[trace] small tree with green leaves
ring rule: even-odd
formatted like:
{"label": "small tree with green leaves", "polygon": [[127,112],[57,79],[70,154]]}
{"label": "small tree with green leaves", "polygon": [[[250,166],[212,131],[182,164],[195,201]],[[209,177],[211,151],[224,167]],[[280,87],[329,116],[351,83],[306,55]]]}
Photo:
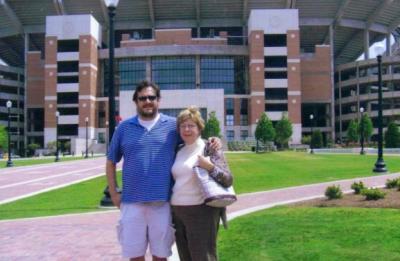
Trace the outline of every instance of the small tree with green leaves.
{"label": "small tree with green leaves", "polygon": [[369,116],[365,113],[364,113],[359,124],[358,125],[360,137],[363,135],[364,141],[369,141],[370,137],[372,136],[373,130],[373,126],[372,121]]}
{"label": "small tree with green leaves", "polygon": [[40,145],[35,143],[32,143],[27,146],[28,152],[29,155],[31,156],[35,154],[35,150],[40,148]]}
{"label": "small tree with green leaves", "polygon": [[313,131],[311,138],[311,143],[313,148],[319,148],[323,147],[323,139],[322,134],[320,130],[315,130],[317,131]]}
{"label": "small tree with green leaves", "polygon": [[203,131],[203,138],[207,139],[210,137],[221,137],[220,130],[220,123],[217,118],[216,115],[215,111],[213,111],[209,113],[209,117],[205,124],[205,127]]}
{"label": "small tree with green leaves", "polygon": [[0,126],[0,151],[4,151],[8,149],[8,133],[5,126],[1,125]]}
{"label": "small tree with green leaves", "polygon": [[271,141],[273,141],[275,137],[275,130],[271,121],[265,113],[262,113],[260,118],[257,124],[255,132],[255,136],[258,142],[259,141],[260,141],[264,143]]}
{"label": "small tree with green leaves", "polygon": [[348,126],[347,131],[347,140],[350,142],[357,142],[359,138],[359,135],[358,124],[355,120],[351,120]]}
{"label": "small tree with green leaves", "polygon": [[399,129],[396,123],[392,121],[392,122],[389,123],[387,129],[385,133],[385,147],[388,148],[396,148],[400,147],[400,134]]}
{"label": "small tree with green leaves", "polygon": [[283,115],[281,119],[281,120],[278,121],[275,127],[276,134],[275,139],[275,140],[280,146],[282,148],[288,147],[288,142],[293,133],[292,123],[290,121],[287,117],[286,115]]}
{"label": "small tree with green leaves", "polygon": [[311,143],[311,136],[309,135],[304,135],[303,137],[302,135],[301,143],[304,144],[310,145]]}
{"label": "small tree with green leaves", "polygon": [[71,142],[69,141],[65,141],[63,144],[63,148],[65,152],[70,152]]}

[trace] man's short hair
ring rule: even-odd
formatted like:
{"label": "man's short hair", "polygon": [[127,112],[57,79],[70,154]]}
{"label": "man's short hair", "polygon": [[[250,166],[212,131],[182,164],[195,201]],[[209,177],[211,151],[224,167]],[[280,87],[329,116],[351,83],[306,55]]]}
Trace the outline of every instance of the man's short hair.
{"label": "man's short hair", "polygon": [[160,97],[160,89],[156,84],[146,80],[142,80],[144,81],[139,82],[136,87],[133,97],[133,101],[137,102],[138,94],[140,92],[144,89],[148,87],[151,87],[154,91],[158,100]]}

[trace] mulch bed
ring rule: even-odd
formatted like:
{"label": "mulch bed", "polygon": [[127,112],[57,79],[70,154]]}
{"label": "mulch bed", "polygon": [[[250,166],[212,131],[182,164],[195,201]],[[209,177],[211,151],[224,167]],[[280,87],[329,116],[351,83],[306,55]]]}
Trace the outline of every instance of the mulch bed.
{"label": "mulch bed", "polygon": [[391,189],[385,189],[383,188],[379,190],[386,192],[386,195],[384,199],[374,200],[367,201],[363,195],[349,194],[344,194],[341,199],[328,200],[327,198],[316,199],[295,203],[290,206],[299,207],[349,207],[372,208],[393,208],[400,209],[400,191],[397,190],[397,188]]}

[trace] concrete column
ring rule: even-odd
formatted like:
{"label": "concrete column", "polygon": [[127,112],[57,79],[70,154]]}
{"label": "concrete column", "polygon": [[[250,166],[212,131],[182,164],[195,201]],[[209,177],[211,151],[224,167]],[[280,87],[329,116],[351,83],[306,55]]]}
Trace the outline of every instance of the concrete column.
{"label": "concrete column", "polygon": [[386,35],[386,54],[387,56],[391,56],[392,54],[390,39],[391,39],[391,35],[390,33]]}
{"label": "concrete column", "polygon": [[196,85],[196,89],[200,89],[201,83],[201,67],[200,56],[198,55],[196,55],[195,67],[196,81],[195,79]]}
{"label": "concrete column", "polygon": [[[390,41],[391,35],[390,33],[386,35],[386,56],[391,56],[392,54],[391,44]],[[388,74],[392,74],[392,65],[388,65]]]}
{"label": "concrete column", "polygon": [[364,33],[364,58],[365,60],[369,59],[370,55],[369,57],[369,30],[365,30]]}
{"label": "concrete column", "polygon": [[151,72],[151,57],[146,57],[146,79],[147,81],[151,81],[152,77]]}
{"label": "concrete column", "polygon": [[341,70],[340,72],[339,70],[338,75],[339,73],[338,78],[339,100],[339,137],[342,142],[343,135],[342,124],[342,109],[341,92]]}
{"label": "concrete column", "polygon": [[[27,157],[26,150],[28,144],[27,143],[27,129],[28,131],[27,124],[27,111],[28,113],[27,106],[27,91],[26,93],[27,87],[27,68],[28,54],[27,54],[29,50],[29,34],[27,33],[25,33],[24,42],[24,99],[24,126],[24,134],[23,138],[24,142],[24,154],[23,156]],[[19,94],[19,89],[18,91],[18,96]]]}
{"label": "concrete column", "polygon": [[331,137],[333,142],[335,142],[335,92],[335,88],[334,75],[335,71],[334,54],[334,29],[333,25],[329,25],[329,36],[330,52],[331,60],[330,58],[331,66],[331,81],[332,87],[331,96],[332,94],[331,101],[330,112],[331,118],[330,116],[331,122],[330,121],[331,128]]}

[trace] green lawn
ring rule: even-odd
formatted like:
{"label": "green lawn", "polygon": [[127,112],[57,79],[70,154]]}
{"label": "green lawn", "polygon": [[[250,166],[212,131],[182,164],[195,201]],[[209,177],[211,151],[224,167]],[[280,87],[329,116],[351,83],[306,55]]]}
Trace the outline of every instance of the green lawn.
{"label": "green lawn", "polygon": [[[55,157],[47,157],[46,158],[42,158],[22,159],[13,159],[12,161],[14,165],[14,167],[25,166],[35,165],[40,164],[51,163],[55,162]],[[76,160],[82,160],[86,158],[80,156],[78,157],[69,157],[71,156],[65,157],[61,156],[59,162],[62,162]],[[0,168],[6,168],[6,166],[7,160],[3,160],[5,159],[1,160],[0,161]]]}
{"label": "green lawn", "polygon": [[[99,211],[98,207],[101,199],[103,198],[103,191],[106,186],[106,180],[105,176],[103,176],[55,190],[43,193],[16,201],[0,205],[0,220],[9,219],[31,217],[77,213],[95,211]],[[119,183],[121,185],[121,175],[118,175]]]}
{"label": "green lawn", "polygon": [[[377,156],[367,155],[362,156],[356,155],[309,154],[300,152],[276,152],[278,153],[248,154],[227,154],[230,168],[234,175],[234,186],[237,193],[242,193],[260,191],[293,186],[331,181],[336,180],[377,175],[372,172]],[[390,172],[400,172],[400,161],[399,157],[385,157],[384,159]]]}
{"label": "green lawn", "polygon": [[396,209],[335,208],[305,208],[277,207],[244,216],[231,221],[228,230],[220,229],[218,244],[219,257],[221,261],[274,260],[361,260],[365,261],[386,260],[400,260],[400,234],[398,229],[400,225],[400,210]]}
{"label": "green lawn", "polygon": [[[372,171],[376,156],[342,155],[312,155],[300,152],[279,152],[259,154],[246,153],[236,154],[226,154],[235,179],[234,184],[236,191],[240,193],[259,191],[335,180],[375,175]],[[102,192],[106,183],[105,176],[94,179],[53,191],[46,192],[32,197],[0,205],[0,219],[5,219],[51,215],[93,211],[98,210],[99,201],[102,197]],[[400,161],[398,157],[385,157],[388,168],[391,172],[400,171]]]}

